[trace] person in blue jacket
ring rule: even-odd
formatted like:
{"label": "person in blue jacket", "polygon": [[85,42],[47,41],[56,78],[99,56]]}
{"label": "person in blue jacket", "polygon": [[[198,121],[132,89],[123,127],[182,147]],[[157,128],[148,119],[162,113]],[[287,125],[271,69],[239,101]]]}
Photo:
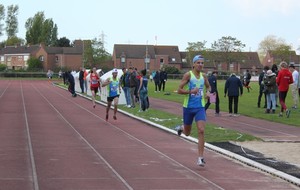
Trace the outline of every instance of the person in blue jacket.
{"label": "person in blue jacket", "polygon": [[[235,73],[232,73],[228,79],[226,81],[224,91],[224,97],[228,96],[229,108],[229,116],[239,116],[238,111],[238,104],[239,96],[242,96],[243,92],[243,86],[241,80],[237,77]],[[232,105],[234,105],[233,111],[232,109]]]}

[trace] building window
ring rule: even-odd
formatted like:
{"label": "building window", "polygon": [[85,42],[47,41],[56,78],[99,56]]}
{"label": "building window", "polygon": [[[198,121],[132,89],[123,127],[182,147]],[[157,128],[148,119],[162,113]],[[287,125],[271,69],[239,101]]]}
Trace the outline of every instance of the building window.
{"label": "building window", "polygon": [[218,63],[218,70],[221,71],[222,71],[222,64],[220,63]]}
{"label": "building window", "polygon": [[55,56],[55,60],[57,64],[59,61],[59,60],[58,56]]}
{"label": "building window", "polygon": [[173,63],[174,62],[177,60],[174,58],[171,59]]}
{"label": "building window", "polygon": [[229,68],[230,71],[234,71],[234,64],[232,63],[230,63]]}
{"label": "building window", "polygon": [[182,60],[183,63],[187,63],[187,61],[184,57]]}
{"label": "building window", "polygon": [[44,56],[42,54],[40,57],[39,55],[39,60],[42,61],[44,61]]}
{"label": "building window", "polygon": [[164,59],[162,57],[160,60],[161,65],[162,64],[164,63]]}

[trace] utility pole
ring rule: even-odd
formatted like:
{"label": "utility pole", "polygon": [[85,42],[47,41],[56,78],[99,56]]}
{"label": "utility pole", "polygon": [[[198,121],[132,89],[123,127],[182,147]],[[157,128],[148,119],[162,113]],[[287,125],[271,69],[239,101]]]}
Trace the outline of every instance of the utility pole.
{"label": "utility pole", "polygon": [[102,45],[101,46],[103,47],[100,47],[104,50],[105,50],[105,46],[104,46],[106,42],[105,41],[105,36],[106,36],[102,30],[101,33],[101,39]]}

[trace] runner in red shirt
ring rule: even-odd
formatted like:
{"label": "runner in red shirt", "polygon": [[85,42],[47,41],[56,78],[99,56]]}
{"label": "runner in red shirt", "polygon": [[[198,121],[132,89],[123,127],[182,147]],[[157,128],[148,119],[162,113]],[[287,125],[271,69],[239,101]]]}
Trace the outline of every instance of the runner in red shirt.
{"label": "runner in red shirt", "polygon": [[96,71],[96,68],[93,68],[90,75],[90,87],[92,95],[92,98],[93,108],[97,107],[96,106],[95,101],[96,95],[98,91],[100,82],[100,79]]}

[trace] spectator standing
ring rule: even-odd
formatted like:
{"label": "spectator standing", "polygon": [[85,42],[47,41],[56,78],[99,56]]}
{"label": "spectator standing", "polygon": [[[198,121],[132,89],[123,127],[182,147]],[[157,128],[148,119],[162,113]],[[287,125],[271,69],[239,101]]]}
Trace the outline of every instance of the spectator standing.
{"label": "spectator standing", "polygon": [[131,107],[130,94],[130,84],[129,79],[130,75],[129,70],[128,72],[126,68],[122,68],[123,74],[121,77],[120,82],[122,89],[123,89],[126,102],[127,107]]}
{"label": "spectator standing", "polygon": [[[278,76],[278,72],[279,72],[278,68],[276,64],[273,64],[271,68],[272,72],[275,73],[276,77]],[[276,91],[275,95],[276,103],[276,107],[279,107],[278,102],[278,97],[279,95],[278,86],[276,82]]]}
{"label": "spectator standing", "polygon": [[48,69],[47,75],[49,83],[52,78],[53,76],[53,71],[49,70]]}
{"label": "spectator standing", "polygon": [[276,105],[275,92],[276,94],[276,74],[271,71],[273,70],[268,70],[266,73],[266,75],[263,80],[263,81],[265,88],[265,92],[267,100],[267,105],[265,113],[275,113]]}
{"label": "spectator standing", "polygon": [[293,104],[292,108],[295,109],[297,109],[299,100],[298,90],[298,86],[299,80],[298,82],[299,74],[297,70],[296,70],[294,65],[292,63],[290,66],[289,64],[289,69],[292,74],[293,79],[293,83],[290,85],[292,94]]}
{"label": "spectator standing", "polygon": [[[261,99],[263,94],[265,99],[264,104],[264,108],[268,107],[267,106],[267,102],[266,93],[264,91],[265,87],[264,83],[264,79],[266,76],[267,71],[269,70],[269,66],[265,66],[262,72],[260,73],[258,82],[259,84],[259,93],[257,105],[259,109],[261,105]],[[275,84],[276,86],[276,83]]]}
{"label": "spectator standing", "polygon": [[87,80],[88,72],[87,71],[84,67],[83,69],[83,73],[84,87],[84,92],[87,93],[87,87],[88,89]]}
{"label": "spectator standing", "polygon": [[[211,76],[208,77],[208,79],[211,89],[210,93],[215,95],[214,96],[216,97],[215,104],[215,115],[218,116],[219,116],[220,112],[219,103],[219,97],[217,87],[217,77],[218,73],[217,71],[213,71],[211,75]],[[205,106],[205,110],[207,110],[209,107],[211,103],[210,98],[209,98]]]}
{"label": "spectator standing", "polygon": [[160,71],[158,71],[160,70],[156,71],[155,76],[153,77],[155,85],[155,91],[156,93],[159,89],[160,83],[161,80],[160,79]]}
{"label": "spectator standing", "polygon": [[83,68],[80,67],[79,76],[79,82],[81,90],[81,93],[84,93],[84,73]]}
{"label": "spectator standing", "polygon": [[148,79],[146,75],[146,69],[145,69],[141,71],[141,75],[139,84],[138,93],[140,101],[140,111],[145,111],[148,107],[148,100],[147,102],[148,94]]}
{"label": "spectator standing", "polygon": [[130,68],[130,79],[129,77],[130,83],[130,94],[131,108],[135,108],[135,90],[137,86],[137,73],[134,68]]}
{"label": "spectator standing", "polygon": [[179,136],[182,133],[189,137],[191,132],[193,120],[195,119],[198,132],[198,154],[197,165],[201,166],[205,166],[204,155],[204,135],[206,119],[205,106],[205,98],[207,98],[207,94],[205,91],[205,87],[208,92],[211,90],[206,74],[202,72],[204,65],[204,58],[200,55],[196,55],[193,59],[193,69],[190,71],[185,73],[179,85],[178,90],[178,94],[182,94],[185,95],[183,106],[183,121],[184,125],[175,127]]}
{"label": "spectator standing", "polygon": [[112,77],[107,78],[102,84],[102,88],[103,87],[107,86],[107,91],[108,93],[107,100],[106,117],[106,121],[108,121],[109,115],[109,111],[112,104],[112,101],[114,101],[114,112],[113,119],[116,120],[117,120],[116,114],[118,109],[118,104],[119,96],[121,92],[121,87],[119,79],[117,78],[118,70],[115,68],[112,73]]}
{"label": "spectator standing", "polygon": [[165,86],[167,79],[167,71],[166,73],[165,68],[163,68],[160,73],[160,78],[159,91],[163,90],[162,91],[164,92],[165,90]]}
{"label": "spectator standing", "polygon": [[96,96],[97,95],[100,83],[100,78],[96,71],[96,68],[93,68],[90,75],[90,89],[92,94],[92,98],[93,108],[97,107],[96,106],[95,102]]}
{"label": "spectator standing", "polygon": [[293,78],[291,73],[288,69],[288,64],[284,61],[282,61],[279,66],[280,66],[280,71],[279,69],[278,75],[276,79],[276,82],[278,86],[279,96],[279,101],[281,106],[281,110],[279,114],[279,117],[283,117],[283,112],[285,112],[288,119],[290,115],[290,111],[287,107],[285,103],[285,100],[289,89],[289,85],[293,83]]}
{"label": "spectator standing", "polygon": [[[224,93],[225,94],[224,97],[228,96],[229,104],[229,116],[239,116],[238,111],[238,106],[239,96],[242,96],[243,92],[243,86],[239,78],[237,77],[236,77],[235,73],[232,73],[230,77],[226,80],[225,84]],[[232,111],[232,105],[234,105],[234,109]]]}

